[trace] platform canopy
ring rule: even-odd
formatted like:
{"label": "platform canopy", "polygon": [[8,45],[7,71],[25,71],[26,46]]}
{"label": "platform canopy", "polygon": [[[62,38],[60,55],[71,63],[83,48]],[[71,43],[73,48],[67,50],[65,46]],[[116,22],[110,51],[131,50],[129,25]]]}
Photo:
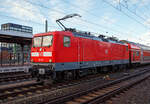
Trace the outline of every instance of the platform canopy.
{"label": "platform canopy", "polygon": [[15,43],[29,45],[27,44],[31,44],[32,40],[33,33],[32,35],[32,33],[28,33],[16,31],[10,31],[12,30],[8,31],[0,30],[0,42]]}

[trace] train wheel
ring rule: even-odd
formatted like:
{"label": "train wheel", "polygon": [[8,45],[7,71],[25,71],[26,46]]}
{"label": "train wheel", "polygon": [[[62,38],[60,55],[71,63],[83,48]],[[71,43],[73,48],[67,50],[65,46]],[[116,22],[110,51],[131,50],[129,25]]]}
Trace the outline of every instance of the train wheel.
{"label": "train wheel", "polygon": [[65,71],[64,74],[64,79],[67,80],[72,80],[74,77],[74,71]]}

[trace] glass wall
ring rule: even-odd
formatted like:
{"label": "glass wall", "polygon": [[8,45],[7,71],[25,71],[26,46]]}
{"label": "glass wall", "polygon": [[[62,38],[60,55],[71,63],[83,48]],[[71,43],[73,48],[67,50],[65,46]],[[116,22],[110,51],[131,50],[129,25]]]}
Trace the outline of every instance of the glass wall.
{"label": "glass wall", "polygon": [[24,45],[22,48],[20,44],[13,43],[9,43],[1,42],[0,45],[0,65],[3,66],[14,66],[18,65],[16,66],[21,65],[29,65],[30,61],[30,46],[28,45]]}
{"label": "glass wall", "polygon": [[19,24],[7,23],[6,24],[2,24],[1,26],[1,30],[7,31],[6,30],[8,31],[13,30],[11,31],[16,31],[28,33],[32,33],[33,31],[32,27],[20,25]]}

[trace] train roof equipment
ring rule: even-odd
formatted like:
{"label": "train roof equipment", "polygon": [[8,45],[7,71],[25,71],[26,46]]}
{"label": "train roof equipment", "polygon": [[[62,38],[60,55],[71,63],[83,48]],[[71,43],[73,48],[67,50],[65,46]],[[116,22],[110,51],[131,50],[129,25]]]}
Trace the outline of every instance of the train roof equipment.
{"label": "train roof equipment", "polygon": [[[60,26],[62,30],[67,31],[69,31],[73,33],[74,35],[75,36],[85,38],[89,38],[95,40],[101,40],[101,41],[114,43],[125,44],[125,43],[120,41],[120,40],[115,37],[111,36],[113,37],[106,36],[102,34],[92,33],[92,32],[78,30],[74,28],[68,28],[60,21],[63,21],[69,18],[72,18],[76,16],[81,17],[80,15],[75,13],[76,14],[73,14],[67,15],[62,18],[56,20],[56,23]],[[97,36],[95,36],[95,34],[99,35]]]}
{"label": "train roof equipment", "polygon": [[65,20],[67,20],[65,19],[76,17],[74,16],[82,17],[80,15],[75,13],[76,14],[73,14],[67,15],[62,18],[56,20],[56,22],[62,29],[66,31],[69,30],[74,31],[74,29],[68,28],[60,21]]}

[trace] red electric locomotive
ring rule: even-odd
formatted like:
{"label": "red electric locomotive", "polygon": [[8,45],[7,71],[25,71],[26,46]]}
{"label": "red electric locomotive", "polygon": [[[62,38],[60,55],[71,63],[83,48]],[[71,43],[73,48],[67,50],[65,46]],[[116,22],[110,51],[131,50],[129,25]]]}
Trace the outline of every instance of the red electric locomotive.
{"label": "red electric locomotive", "polygon": [[[58,31],[43,33],[35,34],[33,38],[33,43],[31,51],[32,72],[32,75],[37,77],[40,78],[49,79],[54,78],[52,79],[73,78],[80,76],[79,77],[85,74],[91,73],[99,71],[108,67],[114,68],[119,67],[123,68],[134,63],[135,64],[139,64],[144,61],[150,62],[150,51],[144,50],[144,48],[141,49],[138,45],[132,44],[128,42],[127,43],[119,41],[116,39],[112,37],[106,38],[105,36],[101,35],[97,37],[87,32],[76,31],[75,29],[71,29],[65,28],[65,30],[63,31]],[[61,24],[60,20],[63,20],[69,17],[65,17],[56,21],[60,23]]]}
{"label": "red electric locomotive", "polygon": [[[85,69],[91,68],[108,66],[125,65],[129,63],[129,56],[128,45],[119,41],[111,39],[112,38],[105,39],[101,37],[97,37],[82,33],[78,32],[62,31],[54,31],[56,32],[51,32],[38,34],[34,35],[33,41],[33,45],[31,51],[31,60],[33,65],[33,69],[35,69],[40,74],[48,74],[48,76],[53,76],[58,74],[55,72],[68,72],[72,74],[75,73],[73,72],[78,73],[82,71],[88,71]],[[52,75],[49,74],[54,74]]]}

